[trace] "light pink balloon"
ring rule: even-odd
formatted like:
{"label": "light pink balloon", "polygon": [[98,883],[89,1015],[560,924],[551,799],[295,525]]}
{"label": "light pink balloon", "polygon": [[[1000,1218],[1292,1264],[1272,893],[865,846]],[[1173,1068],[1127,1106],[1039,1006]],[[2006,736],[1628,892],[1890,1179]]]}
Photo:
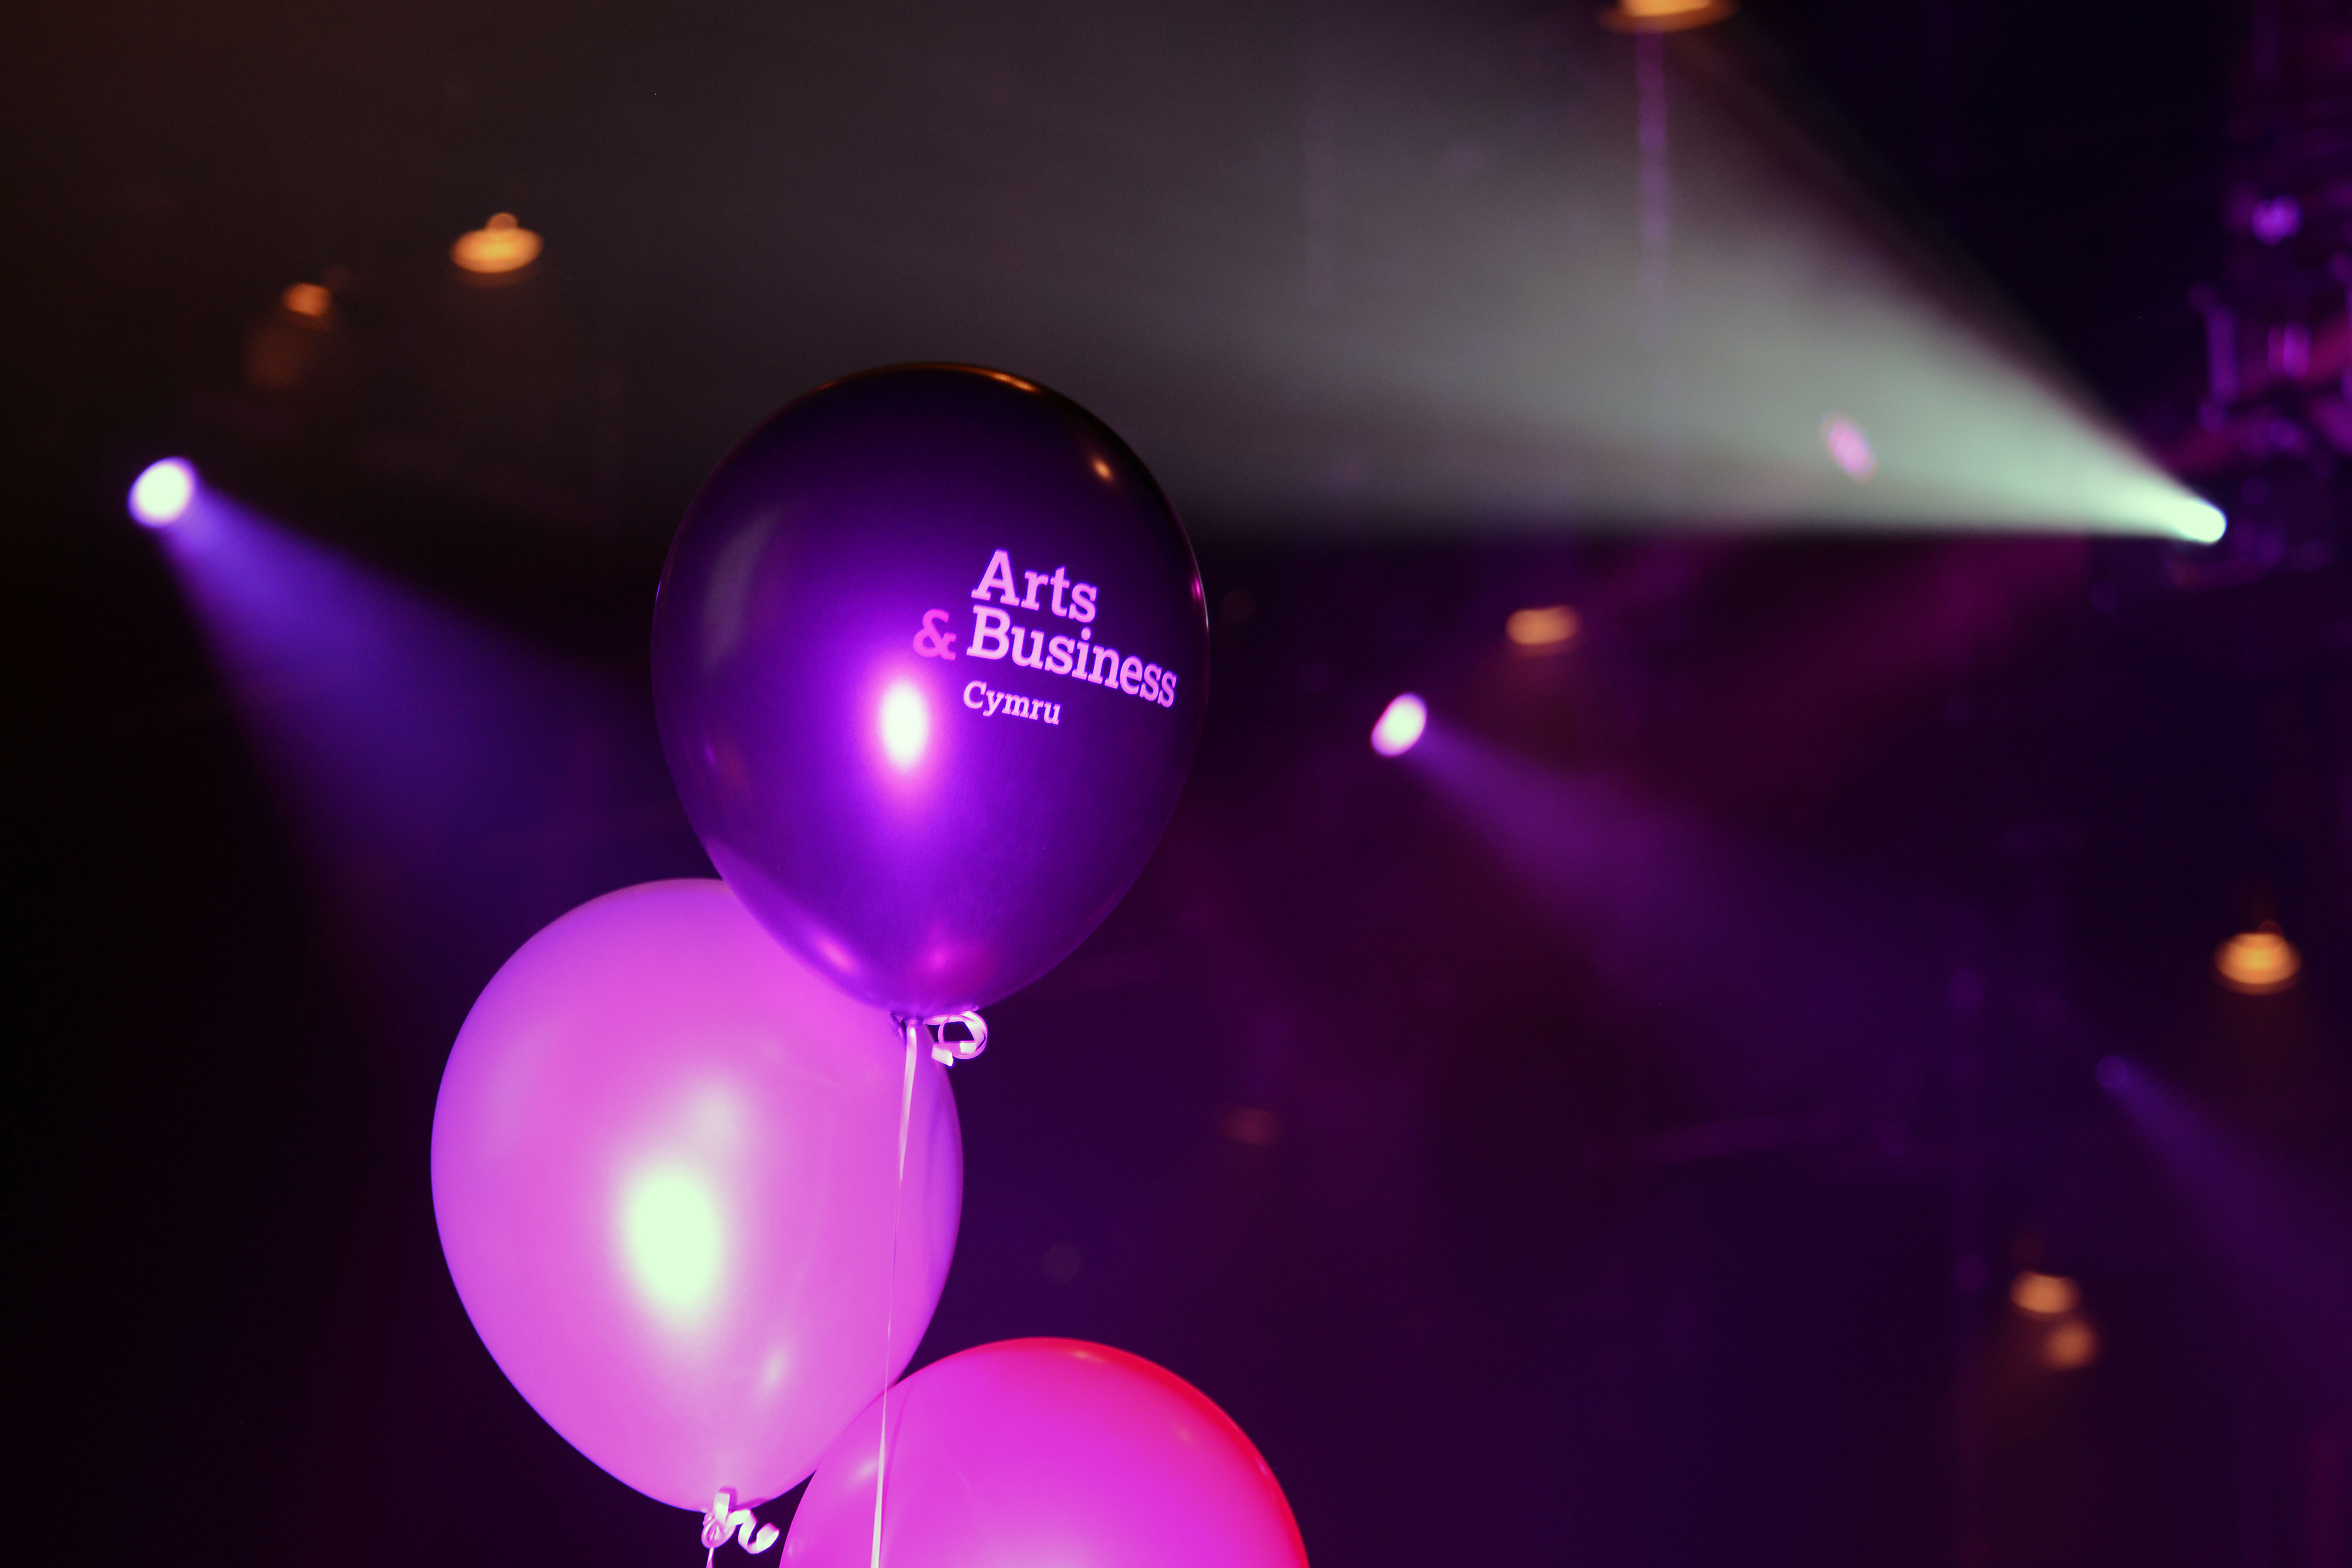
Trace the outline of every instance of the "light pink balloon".
{"label": "light pink balloon", "polygon": [[[1267,1466],[1238,1426],[1202,1393],[1164,1369],[1124,1352],[1073,1340],[1030,1339],[984,1344],[934,1363],[891,1390],[881,1563],[887,1568],[1305,1568],[1306,1553],[1287,1501]],[[783,1553],[793,1568],[870,1568],[881,1401],[875,1401],[829,1447],[793,1518]]]}
{"label": "light pink balloon", "polygon": [[581,1452],[634,1489],[698,1511],[724,1487],[748,1505],[778,1496],[807,1476],[828,1442],[881,1388],[888,1318],[891,1374],[902,1369],[934,1310],[952,1254],[962,1189],[960,1130],[944,1068],[924,1057],[917,1065],[903,1198],[895,1201],[905,1052],[887,1014],[848,999],[777,945],[718,880],[674,880],[625,889],[577,908],[534,936],[498,972],[465,1022],[442,1080],[432,1140],[433,1194],[444,1252],[467,1311],[495,1360],[530,1405]]}

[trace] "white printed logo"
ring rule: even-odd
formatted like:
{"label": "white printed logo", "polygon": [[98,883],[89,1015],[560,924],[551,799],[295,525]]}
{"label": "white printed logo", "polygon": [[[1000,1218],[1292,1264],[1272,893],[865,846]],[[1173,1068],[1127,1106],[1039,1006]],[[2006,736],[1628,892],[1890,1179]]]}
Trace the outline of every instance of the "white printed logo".
{"label": "white printed logo", "polygon": [[1061,721],[1061,704],[992,689],[983,680],[974,679],[964,688],[962,700],[966,707],[992,718],[1003,713],[1010,716],[1034,720],[1058,726]]}
{"label": "white printed logo", "polygon": [[[973,605],[974,629],[961,656],[991,660],[1009,658],[1015,666],[1118,690],[1165,708],[1172,707],[1179,677],[1174,671],[1093,639],[1100,598],[1096,584],[1070,580],[1063,565],[1050,572],[1022,571],[1025,593],[1017,588],[1008,550],[994,551],[971,598],[985,602]],[[943,630],[950,613],[936,608],[926,612],[912,646],[923,658],[957,658],[956,634]],[[965,705],[994,716],[1004,709],[999,698],[1052,710],[1045,722],[1059,723],[1059,705],[992,692],[980,681],[966,687]],[[1050,628],[1022,626],[1010,612],[1043,610],[1080,626],[1076,636],[1049,635]],[[986,694],[987,701],[974,700],[974,689]]]}

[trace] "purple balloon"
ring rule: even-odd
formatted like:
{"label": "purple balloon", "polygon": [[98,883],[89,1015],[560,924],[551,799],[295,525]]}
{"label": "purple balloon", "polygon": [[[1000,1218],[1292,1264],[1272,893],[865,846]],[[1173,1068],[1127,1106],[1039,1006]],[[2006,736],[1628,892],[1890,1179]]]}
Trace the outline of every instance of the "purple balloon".
{"label": "purple balloon", "polygon": [[993,1002],[1050,970],[1098,924],[1142,868],[1180,795],[1204,710],[1208,636],[1198,571],[1187,539],[1150,475],[1114,433],[1066,399],[1001,372],[926,364],[877,371],[829,384],[786,405],[729,453],[688,510],[664,572],[652,632],[655,694],[666,753],[688,814],[721,875],[769,930],[854,996],[907,1016],[935,1016]]}
{"label": "purple balloon", "polygon": [[[1164,1369],[1122,1351],[1071,1340],[1027,1339],[982,1345],[934,1363],[889,1391],[880,1562],[887,1568],[970,1568],[975,1564],[1046,1564],[1066,1568],[1306,1568],[1305,1548],[1286,1498],[1265,1461],[1235,1424],[1202,1393]],[[877,1400],[830,1446],[793,1517],[782,1555],[795,1568],[867,1568],[872,1563],[882,1401]]]}
{"label": "purple balloon", "polygon": [[578,1450],[632,1488],[679,1507],[704,1510],[722,1487],[749,1505],[780,1495],[807,1476],[830,1438],[883,1386],[886,1355],[894,1376],[920,1339],[945,1280],[958,1226],[962,1180],[959,1126],[944,1068],[925,1057],[916,1066],[903,1194],[897,1176],[905,1062],[887,1016],[851,1001],[772,942],[719,881],[646,883],[592,900],[538,932],[499,970],[467,1017],[445,1070],[432,1134],[435,1212],[452,1279],[486,1347],[525,1399]]}

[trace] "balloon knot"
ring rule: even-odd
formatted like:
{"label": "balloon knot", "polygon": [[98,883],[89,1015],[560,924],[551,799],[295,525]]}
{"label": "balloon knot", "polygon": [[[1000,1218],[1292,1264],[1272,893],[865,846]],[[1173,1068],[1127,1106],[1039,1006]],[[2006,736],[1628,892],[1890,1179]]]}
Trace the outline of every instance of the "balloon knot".
{"label": "balloon knot", "polygon": [[[947,1068],[979,1058],[985,1050],[989,1037],[989,1026],[976,1009],[918,1019],[900,1014],[893,1018],[904,1034],[912,1034],[915,1039],[929,1044],[932,1058]],[[961,1026],[964,1037],[950,1039],[949,1030]]]}
{"label": "balloon knot", "polygon": [[699,1540],[707,1548],[706,1566],[715,1558],[715,1552],[733,1535],[745,1552],[756,1554],[763,1552],[774,1544],[780,1533],[778,1525],[760,1523],[751,1509],[736,1507],[732,1488],[721,1488],[715,1495],[711,1506],[703,1518]]}

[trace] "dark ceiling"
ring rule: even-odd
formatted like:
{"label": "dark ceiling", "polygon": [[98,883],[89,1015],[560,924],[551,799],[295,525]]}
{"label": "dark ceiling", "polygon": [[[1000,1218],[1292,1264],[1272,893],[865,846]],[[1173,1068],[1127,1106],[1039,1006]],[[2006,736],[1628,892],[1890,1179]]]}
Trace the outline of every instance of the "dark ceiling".
{"label": "dark ceiling", "polygon": [[[1303,525],[1558,526],[1660,515],[1795,520],[1990,516],[1973,479],[2017,458],[2018,432],[1979,431],[2001,402],[2075,418],[2040,356],[2000,320],[2003,290],[2123,409],[2183,392],[2199,344],[2184,295],[2210,256],[2223,20],[2193,7],[2156,26],[2123,5],[2024,14],[1784,1],[1672,45],[1672,372],[1652,372],[1639,291],[1631,46],[1574,10],[1487,0],[1475,5],[713,8],[690,14],[415,8],[73,9],[26,18],[14,64],[24,284],[41,415],[150,385],[149,419],[245,433],[297,420],[372,473],[400,470],[561,511],[664,515],[739,431],[795,390],[862,365],[929,357],[1005,364],[1067,391],[1128,433],[1199,527],[1294,531]],[[241,363],[287,282],[333,277],[343,357],[294,395],[259,395]],[[550,237],[537,277],[497,301],[465,296],[443,259],[450,237],[503,208]],[[1821,461],[1813,425],[1842,406],[1894,446],[1866,496]],[[1661,495],[1650,474],[1657,442],[1673,441],[1684,474]]]}

